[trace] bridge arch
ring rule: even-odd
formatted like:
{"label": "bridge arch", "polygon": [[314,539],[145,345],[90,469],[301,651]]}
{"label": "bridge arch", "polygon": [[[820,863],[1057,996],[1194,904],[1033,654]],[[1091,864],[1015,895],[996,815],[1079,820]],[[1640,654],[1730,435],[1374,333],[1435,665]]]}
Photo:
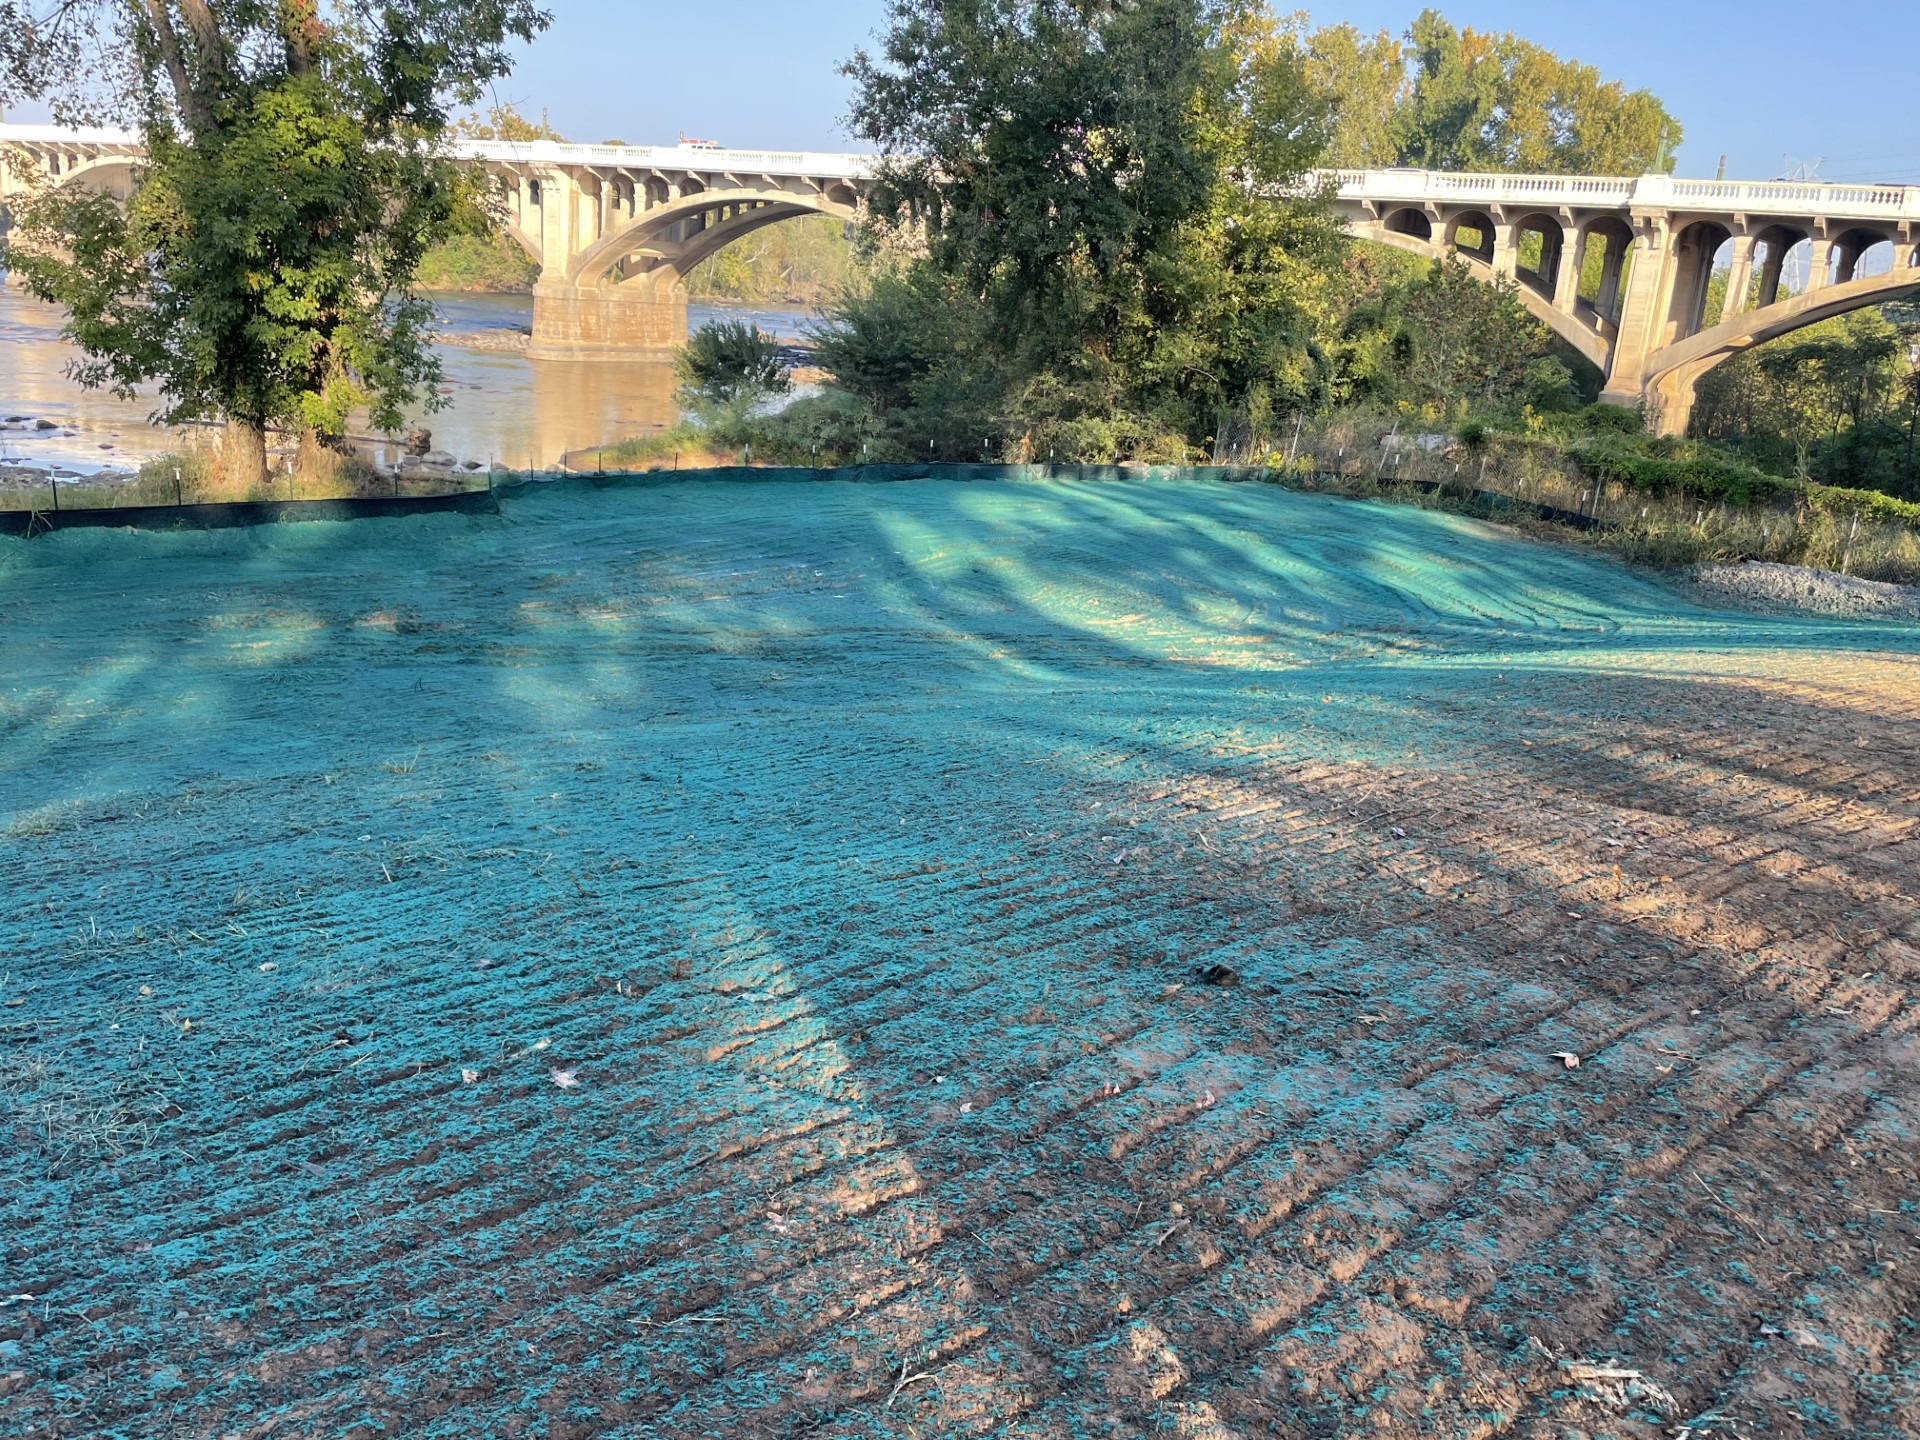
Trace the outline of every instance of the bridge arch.
{"label": "bridge arch", "polygon": [[1603,325],[1617,325],[1624,297],[1624,283],[1629,272],[1634,239],[1633,230],[1626,220],[1614,215],[1600,215],[1589,220],[1577,229],[1579,249],[1577,290],[1584,290],[1588,272],[1597,269],[1593,294],[1579,296]]}
{"label": "bridge arch", "polygon": [[1864,264],[1869,254],[1885,244],[1890,246],[1894,237],[1891,232],[1872,227],[1854,226],[1832,238],[1827,284],[1843,284],[1864,277],[1873,268]]}
{"label": "bridge arch", "polygon": [[858,195],[849,183],[831,183],[808,189],[756,187],[727,188],[681,185],[681,195],[616,225],[571,256],[549,257],[536,287],[530,356],[552,359],[608,359],[667,356],[684,344],[687,332],[687,277],[696,266],[745,236],[782,221],[820,213],[848,221],[857,217]]}
{"label": "bridge arch", "polygon": [[1699,220],[1684,225],[1671,237],[1664,313],[1661,318],[1660,344],[1670,344],[1698,333],[1704,326],[1715,259],[1732,238],[1730,227],[1716,220]]}
{"label": "bridge arch", "polygon": [[774,223],[811,214],[827,214],[851,221],[857,217],[856,199],[848,187],[836,186],[816,194],[803,195],[781,190],[696,192],[646,211],[582,250],[564,266],[564,282],[579,287],[599,287],[622,283],[641,274],[680,283],[694,267],[730,243]]}
{"label": "bridge arch", "polygon": [[1811,290],[1740,315],[1656,351],[1648,360],[1644,380],[1650,421],[1657,433],[1682,433],[1691,410],[1695,387],[1702,376],[1735,355],[1818,322],[1920,293],[1920,269],[1908,267]]}
{"label": "bridge arch", "polygon": [[[1491,268],[1495,259],[1496,227],[1491,215],[1483,211],[1469,209],[1461,211],[1448,218],[1443,231],[1443,248],[1477,259]],[[1471,249],[1463,245],[1460,235],[1464,230],[1475,234],[1478,244]]]}
{"label": "bridge arch", "polygon": [[1381,221],[1382,228],[1391,233],[1405,235],[1425,242],[1433,239],[1433,219],[1422,209],[1409,206],[1393,210],[1386,214]]}
{"label": "bridge arch", "polygon": [[[1562,260],[1568,240],[1567,230],[1560,217],[1547,211],[1537,210],[1520,214],[1513,222],[1513,238],[1515,257],[1515,278],[1524,286],[1533,288],[1551,302],[1559,303],[1563,298],[1557,293],[1561,280]],[[1537,246],[1531,242],[1531,237],[1538,237]]]}
{"label": "bridge arch", "polygon": [[91,186],[124,200],[131,196],[138,166],[130,160],[119,158],[104,158],[75,167],[59,178],[64,182],[84,180]]}

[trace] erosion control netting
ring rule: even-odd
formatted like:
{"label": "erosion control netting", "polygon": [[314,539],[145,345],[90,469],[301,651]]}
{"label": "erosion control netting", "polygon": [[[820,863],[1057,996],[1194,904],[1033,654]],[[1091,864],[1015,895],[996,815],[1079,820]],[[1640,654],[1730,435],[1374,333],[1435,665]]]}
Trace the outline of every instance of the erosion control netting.
{"label": "erosion control netting", "polygon": [[0,1433],[8,1436],[1439,1435],[1909,1434],[1917,1398],[1914,970],[1920,630],[1709,611],[1649,577],[1448,516],[1218,483],[686,482],[609,493],[529,492],[500,513],[171,535],[74,532],[0,544],[0,949]]}

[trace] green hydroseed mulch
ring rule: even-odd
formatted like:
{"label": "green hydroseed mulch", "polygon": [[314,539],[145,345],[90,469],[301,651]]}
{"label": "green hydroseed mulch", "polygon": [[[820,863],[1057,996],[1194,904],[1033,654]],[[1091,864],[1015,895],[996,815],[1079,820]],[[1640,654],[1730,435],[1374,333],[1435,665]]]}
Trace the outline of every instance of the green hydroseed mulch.
{"label": "green hydroseed mulch", "polygon": [[[1242,1081],[1314,1097],[1361,1142],[1401,1100],[1312,1056],[1277,1079],[1273,1059],[1168,1037],[1167,990],[1234,944],[1236,921],[1202,880],[1128,879],[1174,852],[1208,864],[1152,803],[1251,748],[1338,764],[1417,765],[1485,741],[1458,728],[1452,702],[1507,676],[1585,676],[1596,708],[1613,673],[1681,673],[1708,656],[1920,649],[1915,629],[1715,612],[1618,565],[1444,515],[1222,483],[728,483],[693,480],[634,490],[529,492],[502,513],[191,534],[66,533],[0,546],[0,1293],[0,1370],[0,1435],[569,1435],[911,1433],[913,1401],[1035,1434],[1095,1433],[1072,1389],[1107,1342],[1073,1338],[1046,1387],[1022,1369],[1046,1337],[995,1328],[1009,1295],[971,1279],[972,1267],[1019,1257],[1029,1290],[1070,1303],[1170,1247],[1084,1255],[1088,1197],[1138,1215],[1118,1167],[1150,1101],[1130,1097],[1037,1141],[1033,1095],[1126,1073],[1215,1098]],[[1433,956],[1304,948],[1260,956],[1268,982],[1335,970],[1417,1012]],[[945,1215],[990,1195],[1029,1219],[1002,1234],[936,1236]]]}

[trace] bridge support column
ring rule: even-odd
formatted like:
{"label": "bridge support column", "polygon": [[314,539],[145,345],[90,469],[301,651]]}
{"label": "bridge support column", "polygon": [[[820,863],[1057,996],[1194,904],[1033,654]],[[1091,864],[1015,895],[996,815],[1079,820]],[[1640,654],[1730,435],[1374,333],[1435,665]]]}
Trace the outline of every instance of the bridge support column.
{"label": "bridge support column", "polygon": [[668,273],[657,276],[643,275],[623,283],[588,286],[542,280],[535,287],[532,333],[528,355],[537,359],[658,360],[668,358],[686,343],[688,310],[686,289],[677,276]]}
{"label": "bridge support column", "polygon": [[1722,323],[1746,312],[1752,278],[1755,242],[1752,236],[1736,235],[1731,240],[1732,247],[1725,302],[1720,318]]}
{"label": "bridge support column", "polygon": [[1644,406],[1648,429],[1656,436],[1678,438],[1686,435],[1690,425],[1691,410],[1695,400],[1695,376],[1669,372],[1647,387]]}
{"label": "bridge support column", "polygon": [[[1669,232],[1663,219],[1648,220],[1634,245],[1624,300],[1620,308],[1609,376],[1600,398],[1608,403],[1639,408],[1646,400],[1643,383],[1646,361],[1657,346],[1672,291],[1672,258]],[[1609,246],[1609,265],[1615,258]]]}
{"label": "bridge support column", "polygon": [[1834,246],[1832,240],[1815,237],[1810,243],[1810,249],[1807,282],[1803,294],[1827,287]]}
{"label": "bridge support column", "polygon": [[1555,246],[1555,264],[1551,271],[1554,282],[1552,301],[1556,309],[1567,314],[1575,313],[1582,267],[1582,246],[1577,240],[1563,233]]}
{"label": "bridge support column", "polygon": [[[1598,313],[1617,322],[1619,317],[1622,278],[1626,262],[1626,249],[1612,239],[1603,239],[1606,248],[1602,263],[1602,269],[1595,304]],[[1591,243],[1591,235],[1587,243]]]}
{"label": "bridge support column", "polygon": [[1765,308],[1778,301],[1788,246],[1776,237],[1768,242],[1768,251],[1762,270],[1761,284],[1755,308]]}
{"label": "bridge support column", "polygon": [[1517,228],[1509,222],[1496,218],[1491,237],[1492,267],[1496,273],[1511,278],[1517,277],[1519,252]]}

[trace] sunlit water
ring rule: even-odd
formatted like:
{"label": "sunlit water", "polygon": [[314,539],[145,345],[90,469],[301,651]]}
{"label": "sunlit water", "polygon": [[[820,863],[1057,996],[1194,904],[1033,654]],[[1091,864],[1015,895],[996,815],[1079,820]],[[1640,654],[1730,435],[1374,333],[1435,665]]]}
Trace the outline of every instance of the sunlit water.
{"label": "sunlit water", "polygon": [[[533,361],[521,355],[442,345],[444,408],[419,420],[431,430],[434,446],[461,459],[521,468],[550,467],[571,451],[659,429],[675,419],[672,367],[666,363]],[[78,474],[128,467],[180,444],[180,437],[149,423],[156,399],[149,392],[129,401],[82,388],[66,375],[76,352],[60,336],[62,312],[34,301],[0,280],[0,468],[56,466]],[[524,329],[531,325],[531,296],[441,295],[435,297],[447,334]],[[809,319],[806,311],[695,307],[689,319],[694,326],[715,318],[748,319],[780,338],[798,338]],[[42,420],[53,422],[54,430],[35,428]]]}

